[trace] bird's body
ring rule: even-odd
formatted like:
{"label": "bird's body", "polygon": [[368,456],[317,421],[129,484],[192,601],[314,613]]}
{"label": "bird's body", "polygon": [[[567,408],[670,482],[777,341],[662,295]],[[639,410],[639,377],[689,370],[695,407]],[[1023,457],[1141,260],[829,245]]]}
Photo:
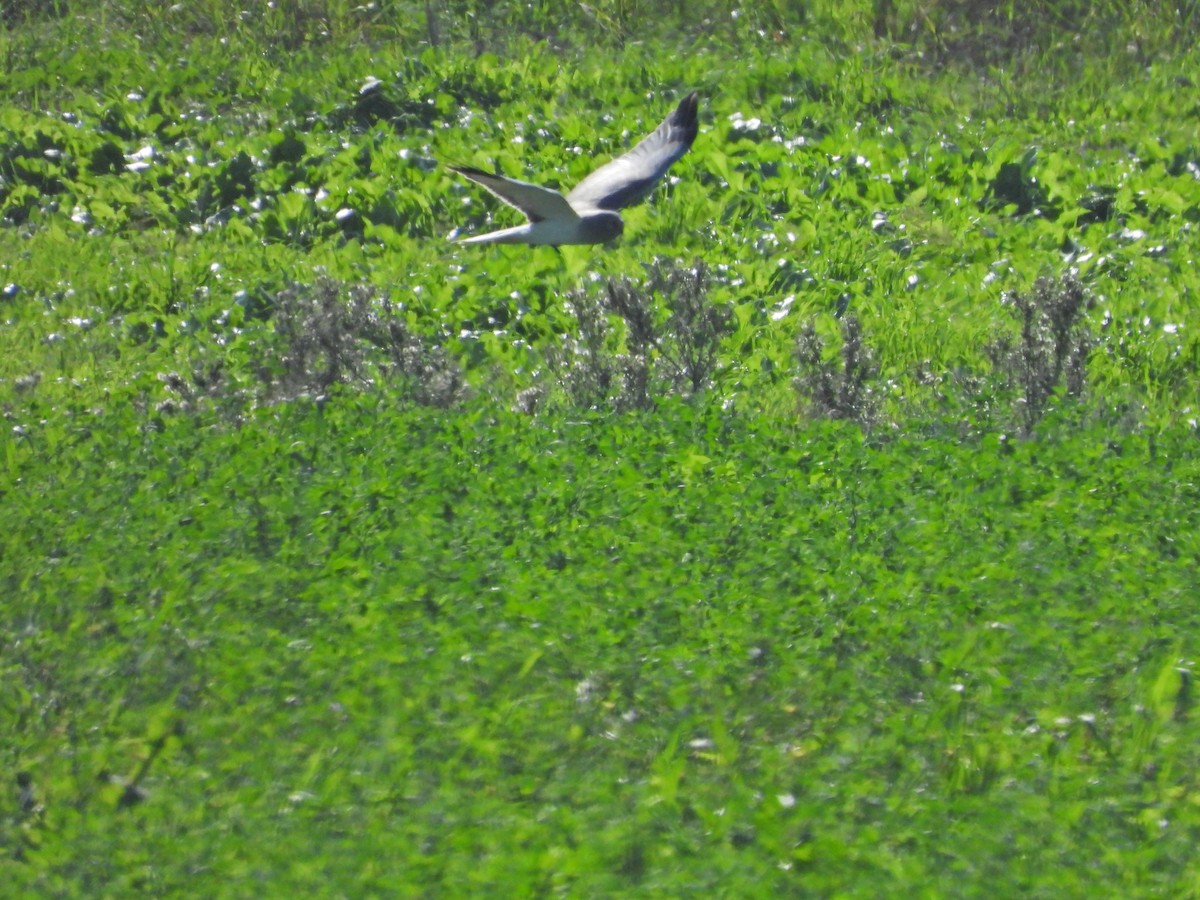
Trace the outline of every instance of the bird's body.
{"label": "bird's body", "polygon": [[458,243],[514,243],[538,245],[597,244],[614,239],[622,234],[624,226],[619,210],[639,202],[647,196],[673,163],[689,150],[698,132],[698,95],[694,92],[683,99],[676,108],[657,128],[630,151],[592,172],[565,196],[554,190],[469,167],[451,166],[451,170],[483,186],[503,201],[524,213],[529,221],[522,225],[460,239]]}

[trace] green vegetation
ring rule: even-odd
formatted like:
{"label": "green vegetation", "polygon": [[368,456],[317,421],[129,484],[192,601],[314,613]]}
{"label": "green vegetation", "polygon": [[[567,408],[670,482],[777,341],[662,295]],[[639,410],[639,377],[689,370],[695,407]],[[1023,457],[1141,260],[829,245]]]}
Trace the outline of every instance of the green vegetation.
{"label": "green vegetation", "polygon": [[[32,1],[5,6],[0,41],[0,585],[1,873],[13,896],[475,896],[479,895],[1194,896],[1200,893],[1200,746],[1194,680],[1200,573],[1199,105],[1193,7],[1185,4],[769,3],[299,3],[254,6]],[[441,165],[459,161],[567,187],[658,122],[684,90],[704,96],[698,142],[610,248],[454,247],[445,237],[517,219]]]}

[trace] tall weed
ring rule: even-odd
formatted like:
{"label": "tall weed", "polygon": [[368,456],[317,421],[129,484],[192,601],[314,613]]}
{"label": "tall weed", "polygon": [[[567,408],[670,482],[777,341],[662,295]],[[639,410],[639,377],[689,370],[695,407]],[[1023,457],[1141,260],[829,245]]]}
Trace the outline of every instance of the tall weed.
{"label": "tall weed", "polygon": [[708,389],[719,367],[718,352],[723,338],[732,330],[732,314],[728,308],[712,300],[707,292],[710,278],[707,264],[697,257],[690,267],[658,261],[649,266],[645,281],[617,277],[606,282],[598,293],[582,288],[571,291],[565,300],[578,319],[578,332],[547,352],[546,361],[553,378],[572,405],[588,408],[608,406],[617,409],[645,409],[653,406],[657,398],[668,394],[697,395]]}

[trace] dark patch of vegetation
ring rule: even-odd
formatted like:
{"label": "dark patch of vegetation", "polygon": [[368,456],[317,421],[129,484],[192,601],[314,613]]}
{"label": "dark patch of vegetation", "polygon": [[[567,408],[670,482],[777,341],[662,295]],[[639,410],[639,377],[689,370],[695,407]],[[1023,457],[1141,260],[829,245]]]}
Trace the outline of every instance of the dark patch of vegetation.
{"label": "dark patch of vegetation", "polygon": [[849,420],[869,429],[876,420],[879,409],[878,395],[872,384],[879,374],[874,352],[865,339],[861,324],[855,315],[841,319],[841,345],[836,354],[832,354],[812,322],[805,323],[797,340],[795,358],[798,371],[793,383],[801,401],[803,413],[810,416]]}
{"label": "dark patch of vegetation", "polygon": [[984,69],[991,67],[1026,70],[1052,62],[1073,64],[1101,50],[1124,53],[1144,63],[1156,53],[1187,46],[1200,22],[1200,5],[1162,0],[1138,0],[1128,3],[1095,3],[1084,0],[1039,0],[1020,4],[987,2],[983,0],[938,0],[918,3],[907,0],[875,0],[873,26],[877,37],[910,41],[937,63]]}
{"label": "dark patch of vegetation", "polygon": [[[550,373],[573,405],[587,408],[650,409],[659,397],[675,394],[693,397],[709,387],[719,366],[718,353],[722,339],[731,331],[732,310],[712,300],[708,292],[710,274],[704,261],[697,257],[689,267],[659,260],[649,266],[645,281],[622,278],[610,279],[597,294],[583,287],[572,291],[565,298],[578,319],[578,336],[566,339],[546,355]],[[617,320],[624,328],[613,328]]]}
{"label": "dark patch of vegetation", "polygon": [[980,204],[982,208],[998,210],[1011,206],[1017,216],[1034,215],[1043,216],[1050,219],[1057,219],[1061,211],[1052,200],[1036,174],[1037,152],[1035,148],[1029,148],[1017,159],[1003,162],[988,186],[987,194]]}
{"label": "dark patch of vegetation", "polygon": [[441,346],[412,332],[400,308],[366,284],[347,285],[326,277],[311,285],[294,284],[277,293],[273,307],[274,333],[256,343],[249,367],[252,375],[249,385],[229,374],[222,355],[208,354],[186,377],[174,371],[159,377],[174,397],[159,407],[159,411],[192,410],[200,399],[211,400],[228,413],[240,414],[248,403],[281,402],[305,396],[321,397],[338,385],[387,390],[405,401],[440,408],[452,407],[466,395],[462,370]]}
{"label": "dark patch of vegetation", "polygon": [[340,382],[371,387],[385,383],[412,402],[445,409],[463,398],[464,385],[461,371],[441,347],[411,332],[402,310],[368,284],[344,286],[331,279],[323,279],[313,286],[295,285],[280,293],[274,316],[275,332],[281,341],[271,379],[276,398],[284,399],[306,393],[321,392]]}
{"label": "dark patch of vegetation", "polygon": [[60,18],[68,13],[68,5],[67,0],[10,0],[0,5],[0,21],[6,28],[10,29],[36,22],[43,19]]}
{"label": "dark patch of vegetation", "polygon": [[[1002,301],[1020,325],[1016,335],[1002,337],[986,345],[985,352],[993,368],[989,375],[963,371],[939,376],[922,363],[915,376],[916,385],[952,387],[957,397],[940,396],[953,404],[971,400],[987,411],[990,421],[1003,427],[1010,421],[1027,436],[1053,406],[1055,397],[1078,399],[1085,394],[1088,360],[1096,342],[1085,316],[1092,302],[1078,277],[1068,273],[1060,279],[1040,278],[1031,291],[1006,293]],[[805,415],[853,421],[868,429],[878,421],[881,398],[876,384],[880,369],[858,319],[851,315],[841,321],[841,344],[834,353],[813,322],[806,323],[797,340],[795,359],[799,371],[793,382]]]}
{"label": "dark patch of vegetation", "polygon": [[1084,394],[1087,376],[1087,363],[1095,341],[1085,317],[1090,301],[1082,284],[1075,276],[1067,274],[1060,279],[1040,278],[1031,292],[1006,294],[1003,302],[1013,313],[1020,326],[1018,335],[1000,338],[987,348],[988,356],[1004,384],[1019,391],[1016,403],[1019,425],[1027,435],[1049,409],[1055,396],[1061,392],[1064,397],[1079,398]]}

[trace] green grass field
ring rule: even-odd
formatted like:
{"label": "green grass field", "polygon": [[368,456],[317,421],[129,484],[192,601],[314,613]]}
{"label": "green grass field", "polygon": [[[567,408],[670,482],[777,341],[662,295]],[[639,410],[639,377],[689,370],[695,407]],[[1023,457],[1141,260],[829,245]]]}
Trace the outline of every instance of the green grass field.
{"label": "green grass field", "polygon": [[[0,44],[0,717],[0,875],[12,896],[475,896],[1184,897],[1200,895],[1200,736],[1195,699],[1200,572],[1200,106],[1193,6],[1035,2],[1020,12],[978,3],[544,4],[305,2],[255,6],[33,1],[7,6]],[[566,189],[654,126],[688,90],[701,92],[701,135],[611,247],[456,247],[447,237],[515,224],[519,217],[444,167],[464,163]]]}

